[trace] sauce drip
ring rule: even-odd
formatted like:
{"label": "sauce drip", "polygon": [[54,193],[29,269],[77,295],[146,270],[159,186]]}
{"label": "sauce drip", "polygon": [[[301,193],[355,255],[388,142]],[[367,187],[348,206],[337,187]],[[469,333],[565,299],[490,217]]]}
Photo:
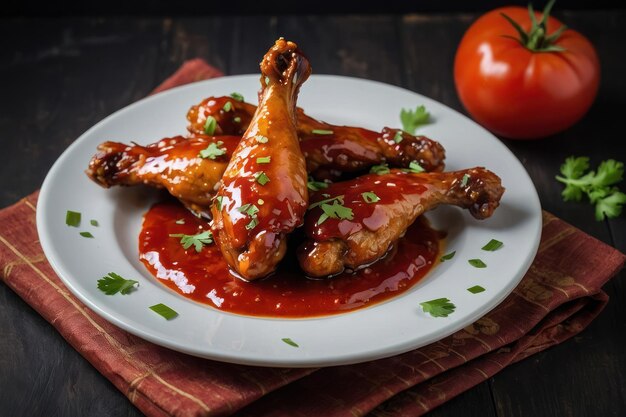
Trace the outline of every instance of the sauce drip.
{"label": "sauce drip", "polygon": [[152,274],[163,284],[187,298],[223,311],[250,316],[293,318],[315,317],[343,313],[382,302],[405,292],[421,280],[437,261],[440,250],[440,233],[430,228],[426,220],[420,217],[384,258],[366,268],[354,272],[348,271],[329,279],[315,280],[306,278],[297,265],[295,250],[298,240],[297,232],[290,236],[290,250],[276,272],[267,278],[252,282],[244,282],[231,273],[216,244],[206,245],[197,253],[193,245],[186,250],[182,246],[178,237],[171,237],[170,233],[194,235],[210,229],[205,221],[196,217],[177,202],[168,201],[155,204],[145,215],[139,242],[140,259]]}

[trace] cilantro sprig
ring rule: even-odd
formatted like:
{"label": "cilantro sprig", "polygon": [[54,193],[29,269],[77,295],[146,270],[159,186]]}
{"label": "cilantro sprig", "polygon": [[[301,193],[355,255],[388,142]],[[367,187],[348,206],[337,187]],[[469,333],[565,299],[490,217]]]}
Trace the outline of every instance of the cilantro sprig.
{"label": "cilantro sprig", "polygon": [[210,143],[207,147],[199,152],[199,156],[202,158],[214,160],[218,157],[226,154],[226,149],[222,147],[223,143],[222,141],[219,141],[215,143]]}
{"label": "cilantro sprig", "polygon": [[344,220],[352,220],[354,216],[352,209],[344,206],[344,195],[338,195],[340,196],[331,197],[317,202],[309,206],[309,210],[319,206],[323,213],[317,221],[316,225],[320,225],[329,218]]}
{"label": "cilantro sprig", "polygon": [[329,184],[328,182],[324,181],[316,181],[311,177],[309,177],[307,183],[307,188],[312,191],[319,191],[319,190],[328,188]]}
{"label": "cilantro sprig", "polygon": [[418,127],[422,125],[430,123],[430,113],[426,111],[425,106],[421,105],[422,106],[417,106],[415,110],[407,109],[402,109],[400,113],[400,119],[403,126],[403,130],[410,134],[414,134]]}
{"label": "cilantro sprig", "polygon": [[130,293],[135,288],[139,281],[134,280],[130,280],[126,279],[119,275],[113,272],[111,272],[106,276],[97,281],[97,288],[103,292],[107,295],[113,295],[119,292],[123,295]]}
{"label": "cilantro sprig", "polygon": [[208,230],[194,235],[181,234],[183,233],[175,234],[169,234],[170,237],[180,238],[180,242],[184,250],[188,250],[193,245],[197,253],[201,251],[204,245],[208,245],[213,243],[213,237],[212,232]]}
{"label": "cilantro sprig", "polygon": [[420,303],[421,308],[424,312],[429,314],[433,317],[446,317],[455,311],[456,307],[448,298],[440,298]]}
{"label": "cilantro sprig", "polygon": [[622,211],[622,207],[626,202],[626,194],[614,185],[622,181],[624,172],[624,163],[611,159],[601,162],[596,171],[590,170],[589,157],[576,157],[572,156],[567,158],[560,168],[561,175],[557,175],[556,179],[566,185],[562,192],[563,201],[581,201],[585,194],[591,203],[595,205],[595,217],[598,222],[605,219],[618,217]]}

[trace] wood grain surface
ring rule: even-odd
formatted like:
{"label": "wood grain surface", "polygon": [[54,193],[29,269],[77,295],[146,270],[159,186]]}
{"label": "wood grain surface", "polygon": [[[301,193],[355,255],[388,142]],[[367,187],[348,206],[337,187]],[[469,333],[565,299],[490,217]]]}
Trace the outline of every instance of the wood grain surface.
{"label": "wood grain surface", "polygon": [[[476,14],[439,13],[414,15],[176,17],[5,19],[0,23],[0,76],[3,81],[0,97],[0,207],[7,206],[38,188],[55,160],[79,135],[107,115],[143,97],[188,58],[202,57],[228,74],[257,73],[260,56],[279,35],[297,41],[312,61],[315,73],[338,74],[372,79],[411,89],[463,112],[454,88],[452,66],[456,45]],[[624,272],[605,287],[612,300],[599,318],[578,337],[510,367],[489,380],[430,413],[434,416],[626,416],[626,313]],[[553,179],[564,159],[571,155],[590,155],[593,165],[610,158],[626,161],[626,141],[623,112],[626,106],[626,58],[624,54],[626,10],[573,10],[555,14],[571,27],[587,35],[598,49],[602,67],[601,91],[589,114],[576,126],[551,138],[530,142],[503,141],[525,165],[537,188],[543,208],[626,253],[626,217],[596,223],[591,205],[562,202],[560,195],[561,186]],[[139,416],[140,412],[57,334],[53,328],[4,285],[0,283],[0,416]]]}

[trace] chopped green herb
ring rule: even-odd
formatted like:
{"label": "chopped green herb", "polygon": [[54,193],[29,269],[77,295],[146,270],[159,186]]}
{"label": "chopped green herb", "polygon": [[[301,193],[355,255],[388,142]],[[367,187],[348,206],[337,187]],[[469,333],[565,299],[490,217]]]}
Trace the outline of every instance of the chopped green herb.
{"label": "chopped green herb", "polygon": [[269,86],[270,82],[270,80],[269,76],[265,76],[265,79],[264,79],[266,86]]}
{"label": "chopped green herb", "polygon": [[433,317],[446,317],[455,311],[456,307],[448,298],[441,298],[419,303],[425,313],[429,314]]}
{"label": "chopped green herb", "polygon": [[255,179],[260,185],[264,185],[268,183],[270,181],[269,177],[265,174],[266,173],[262,171],[258,173],[257,173],[255,177]]}
{"label": "chopped green herb", "polygon": [[400,119],[403,126],[403,130],[411,134],[414,134],[417,128],[422,125],[430,123],[430,113],[426,112],[425,106],[422,105],[417,107],[414,111],[410,109],[402,109],[400,115]]}
{"label": "chopped green herb", "polygon": [[174,310],[168,306],[162,303],[160,303],[149,307],[150,309],[161,316],[167,320],[170,320],[178,316],[178,313]]}
{"label": "chopped green herb", "polygon": [[179,234],[169,234],[170,237],[180,238],[180,242],[183,247],[183,249],[187,250],[193,245],[196,251],[197,252],[201,252],[203,245],[213,244],[213,236],[211,231],[205,231],[195,235]]}
{"label": "chopped green herb", "polygon": [[366,203],[374,203],[380,201],[380,198],[373,192],[362,192],[361,195],[363,199]]}
{"label": "chopped green herb", "polygon": [[397,130],[395,134],[393,139],[396,144],[401,142],[403,139],[402,131],[401,130]]}
{"label": "chopped green herb", "polygon": [[221,212],[223,196],[216,196],[215,199],[217,210],[220,210]]}
{"label": "chopped green herb", "polygon": [[440,262],[444,262],[448,260],[451,260],[455,255],[456,251],[453,251],[449,253],[444,255],[440,258]]}
{"label": "chopped green herb", "polygon": [[315,225],[319,225],[329,218],[342,219],[352,220],[354,216],[352,209],[344,206],[338,200],[334,200],[333,204],[323,203],[320,206],[323,212],[318,221]]}
{"label": "chopped green herb", "polygon": [[466,289],[471,293],[474,294],[480,293],[485,291],[485,290],[482,286],[478,285],[476,285]]}
{"label": "chopped green herb", "polygon": [[184,218],[181,218],[177,220],[176,219],[175,223],[181,225],[185,224],[185,222]]}
{"label": "chopped green herb", "polygon": [[255,138],[258,143],[264,143],[262,144],[268,143],[269,139],[265,136],[261,135],[256,135]]}
{"label": "chopped green herb", "polygon": [[320,135],[330,135],[334,133],[332,130],[317,129],[313,129],[311,133],[313,134]]}
{"label": "chopped green herb", "polygon": [[316,181],[311,177],[308,178],[307,186],[309,190],[314,191],[319,191],[319,190],[328,188],[328,183],[324,181]]}
{"label": "chopped green herb", "polygon": [[470,178],[469,174],[464,174],[461,181],[461,185],[462,187],[466,187],[469,179],[471,179]]}
{"label": "chopped green herb", "polygon": [[89,238],[94,238],[94,237],[91,233],[87,231],[82,231],[84,232],[80,232],[79,234],[84,237]]}
{"label": "chopped green herb", "polygon": [[228,112],[232,110],[232,103],[229,101],[225,103],[222,109],[226,112]]}
{"label": "chopped green herb", "polygon": [[66,225],[74,227],[79,227],[81,220],[81,214],[82,213],[73,211],[67,210],[66,215]]}
{"label": "chopped green herb", "polygon": [[503,242],[499,241],[495,239],[491,239],[486,245],[481,248],[482,250],[487,251],[495,251],[499,249],[499,248],[503,246]]}
{"label": "chopped green herb", "polygon": [[230,98],[231,97],[237,101],[242,102],[244,101],[244,96],[237,92],[234,92],[230,94]]}
{"label": "chopped green herb", "polygon": [[258,219],[255,215],[254,217],[252,217],[250,221],[245,227],[247,230],[251,230],[252,229],[258,225]]}
{"label": "chopped green herb", "polygon": [[421,173],[425,171],[423,167],[416,161],[412,161],[409,165],[409,168],[405,169],[403,169],[404,172],[417,173]]}
{"label": "chopped green herb", "polygon": [[233,122],[235,123],[239,123],[241,122],[241,118],[238,116],[237,116],[233,118]]}
{"label": "chopped green herb", "polygon": [[289,338],[282,338],[281,340],[285,343],[293,347],[298,347],[300,346],[291,339]]}
{"label": "chopped green herb", "polygon": [[370,168],[370,173],[381,175],[390,173],[390,170],[387,164],[382,164],[378,165],[375,165]]}
{"label": "chopped green herb", "polygon": [[204,130],[207,135],[213,135],[217,126],[217,122],[215,118],[212,116],[208,116],[204,125]]}
{"label": "chopped green herb", "polygon": [[247,215],[253,217],[257,214],[259,210],[257,206],[253,204],[249,203],[237,208],[239,212]]}
{"label": "chopped green herb", "polygon": [[98,221],[94,219],[92,219],[91,221],[90,219],[90,224],[95,227],[98,227],[99,225]]}
{"label": "chopped green herb", "polygon": [[344,195],[340,195],[338,196],[332,197],[331,198],[329,194],[322,194],[322,196],[327,197],[324,199],[312,204],[308,207],[308,211],[323,204],[331,202],[335,200],[339,201],[342,205],[343,203]]}
{"label": "chopped green herb", "polygon": [[469,258],[468,263],[476,268],[484,268],[488,266],[482,261],[483,260],[478,259],[470,259]]}
{"label": "chopped green herb", "polygon": [[219,141],[215,143],[210,143],[206,148],[200,151],[199,156],[202,158],[208,158],[214,161],[218,157],[226,154],[226,149],[222,148],[223,142]]}
{"label": "chopped green herb", "polygon": [[271,156],[267,156],[265,157],[257,157],[256,162],[260,164],[267,164],[271,162]]}
{"label": "chopped green herb", "polygon": [[107,276],[103,277],[97,281],[97,288],[103,292],[107,295],[113,295],[119,292],[123,295],[126,295],[134,289],[138,283],[138,281],[125,279],[119,275],[111,271]]}
{"label": "chopped green herb", "polygon": [[609,218],[618,217],[622,211],[622,207],[626,202],[626,194],[614,186],[622,180],[624,172],[624,163],[611,159],[602,161],[598,167],[597,172],[593,170],[585,173],[589,168],[589,157],[571,157],[566,159],[560,170],[562,175],[555,178],[566,185],[562,192],[563,201],[580,201],[586,194],[591,204],[595,204],[595,218],[599,221]]}

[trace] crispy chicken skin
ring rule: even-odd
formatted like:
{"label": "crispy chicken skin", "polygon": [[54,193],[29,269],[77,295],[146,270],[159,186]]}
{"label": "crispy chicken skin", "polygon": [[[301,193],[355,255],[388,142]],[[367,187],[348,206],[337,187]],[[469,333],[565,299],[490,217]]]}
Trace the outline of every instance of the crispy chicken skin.
{"label": "crispy chicken skin", "polygon": [[[301,108],[297,108],[297,129],[302,151],[305,155],[309,172],[319,171],[319,176],[331,176],[323,174],[330,171],[351,172],[366,169],[373,165],[387,162],[396,167],[407,167],[412,161],[416,161],[428,172],[434,171],[438,172],[444,169],[445,150],[439,143],[424,136],[414,136],[400,130],[385,127],[381,133],[358,127],[332,125],[307,116]],[[187,115],[189,122],[188,129],[191,135],[203,134],[207,117],[212,116],[218,121],[215,134],[240,135],[245,131],[256,109],[254,105],[229,97],[208,97],[197,105],[192,106]]]}
{"label": "crispy chicken skin", "polygon": [[[220,180],[232,153],[241,139],[237,136],[223,136],[217,137],[199,136],[191,140],[181,136],[166,138],[156,143],[145,146],[124,144],[116,142],[104,142],[98,146],[98,151],[91,159],[86,173],[93,181],[106,188],[115,185],[134,185],[143,184],[158,188],[164,188],[189,208],[200,213],[208,213],[212,199],[216,191],[216,185]],[[224,155],[215,156],[214,159],[200,157],[200,152],[208,147],[211,143],[220,143],[220,148],[224,150]]]}
{"label": "crispy chicken skin", "polygon": [[[443,173],[409,173],[397,170],[381,175],[372,174],[359,177],[353,180],[334,184],[311,198],[312,208],[306,215],[304,229],[307,239],[298,250],[298,259],[301,267],[309,277],[331,276],[340,273],[346,268],[355,269],[372,263],[386,254],[395,241],[400,238],[419,215],[441,204],[449,204],[468,209],[474,218],[483,219],[490,217],[499,204],[504,189],[498,176],[483,168],[474,168],[466,170]],[[327,201],[327,205],[340,204],[352,210],[352,216],[344,212],[344,218],[322,217],[326,211],[319,201]]]}
{"label": "crispy chicken skin", "polygon": [[284,256],[286,249],[286,236],[302,223],[308,204],[307,175],[304,157],[300,149],[295,123],[296,100],[300,86],[308,77],[311,71],[308,61],[297,48],[296,44],[280,38],[261,61],[261,90],[259,94],[259,105],[238,146],[235,150],[223,176],[212,210],[213,220],[213,233],[224,257],[230,267],[246,280],[254,280],[265,276],[274,271],[278,263]]}

